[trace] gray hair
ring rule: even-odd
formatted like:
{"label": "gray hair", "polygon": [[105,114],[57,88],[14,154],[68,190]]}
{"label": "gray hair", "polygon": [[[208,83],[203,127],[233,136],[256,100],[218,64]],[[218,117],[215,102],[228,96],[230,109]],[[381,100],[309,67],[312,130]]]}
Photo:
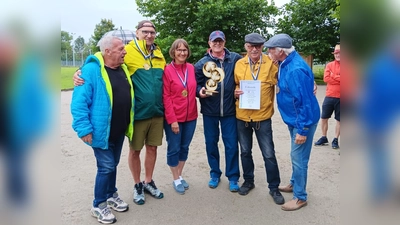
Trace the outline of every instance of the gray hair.
{"label": "gray hair", "polygon": [[293,46],[289,48],[284,48],[276,47],[276,50],[279,51],[283,50],[286,56],[287,55],[288,55],[295,50],[295,47]]}
{"label": "gray hair", "polygon": [[100,40],[98,44],[101,52],[103,56],[105,54],[105,50],[107,49],[111,49],[113,45],[113,40],[116,39],[123,41],[122,40],[122,39],[118,37],[114,36],[108,36],[104,37]]}

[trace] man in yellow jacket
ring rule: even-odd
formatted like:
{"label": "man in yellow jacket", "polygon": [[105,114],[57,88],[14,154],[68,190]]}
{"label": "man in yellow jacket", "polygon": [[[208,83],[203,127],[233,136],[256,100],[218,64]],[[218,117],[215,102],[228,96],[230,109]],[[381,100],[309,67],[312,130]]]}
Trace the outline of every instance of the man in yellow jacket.
{"label": "man in yellow jacket", "polygon": [[[165,59],[159,47],[154,43],[156,36],[156,27],[150,20],[143,20],[138,23],[136,34],[136,38],[125,46],[127,53],[124,61],[127,66],[130,73],[135,93],[135,122],[134,124],[135,130],[130,147],[128,158],[129,167],[134,181],[133,196],[133,202],[139,205],[143,205],[145,201],[144,191],[148,192],[149,194],[157,199],[162,199],[164,195],[158,188],[153,179],[153,174],[157,156],[157,147],[162,145],[164,116],[164,109],[162,99],[162,79],[164,68],[166,64]],[[144,180],[141,180],[142,163],[140,158],[140,154],[143,147],[145,147],[146,151],[144,162],[145,175]]]}
{"label": "man in yellow jacket", "polygon": [[236,112],[238,136],[240,147],[244,181],[239,190],[239,194],[246,195],[255,187],[254,182],[254,162],[252,156],[252,149],[253,131],[255,132],[264,161],[269,192],[275,203],[280,205],[284,203],[284,199],[278,189],[280,182],[280,177],[278,165],[276,159],[272,134],[271,118],[274,112],[274,104],[275,86],[277,82],[277,74],[278,68],[268,56],[262,53],[262,50],[265,40],[260,34],[252,33],[245,36],[245,48],[248,54],[236,63],[234,72],[236,85],[235,96],[238,99],[236,103]]}

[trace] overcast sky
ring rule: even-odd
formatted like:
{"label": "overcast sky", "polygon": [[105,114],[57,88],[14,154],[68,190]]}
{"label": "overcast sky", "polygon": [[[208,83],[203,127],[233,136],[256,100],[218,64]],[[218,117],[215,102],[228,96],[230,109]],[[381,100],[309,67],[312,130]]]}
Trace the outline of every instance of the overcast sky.
{"label": "overcast sky", "polygon": [[[61,30],[72,33],[75,40],[78,36],[82,36],[87,42],[93,33],[96,25],[100,23],[101,19],[111,19],[115,26],[119,28],[134,30],[138,22],[144,19],[149,19],[151,18],[146,18],[139,14],[137,10],[137,6],[134,0],[62,0],[61,5]],[[279,7],[291,0],[275,0],[275,4]]]}

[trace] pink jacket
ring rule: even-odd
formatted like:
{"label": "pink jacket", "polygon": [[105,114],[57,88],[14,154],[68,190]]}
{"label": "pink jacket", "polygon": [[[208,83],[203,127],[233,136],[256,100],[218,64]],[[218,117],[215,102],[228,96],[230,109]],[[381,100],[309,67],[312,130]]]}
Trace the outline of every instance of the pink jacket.
{"label": "pink jacket", "polygon": [[[197,119],[198,115],[196,97],[196,90],[197,84],[195,78],[195,72],[194,67],[191,63],[186,63],[182,65],[174,64],[171,63],[166,66],[164,70],[163,81],[163,101],[165,112],[165,118],[168,124],[175,122],[184,122],[193,120]],[[181,82],[184,81],[184,75],[187,68],[187,78],[186,89]],[[180,80],[179,75],[181,78]]]}

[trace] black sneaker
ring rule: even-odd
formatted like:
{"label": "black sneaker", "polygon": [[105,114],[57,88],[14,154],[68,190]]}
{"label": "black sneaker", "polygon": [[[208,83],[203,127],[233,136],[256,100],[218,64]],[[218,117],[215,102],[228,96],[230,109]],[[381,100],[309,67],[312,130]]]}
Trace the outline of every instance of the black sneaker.
{"label": "black sneaker", "polygon": [[144,191],[150,193],[154,198],[161,199],[164,197],[163,193],[159,190],[155,184],[155,183],[152,179],[150,183],[145,183],[143,180],[143,183]]}
{"label": "black sneaker", "polygon": [[134,185],[133,194],[133,202],[138,205],[143,205],[145,203],[145,199],[143,183],[141,182],[139,183]]}
{"label": "black sneaker", "polygon": [[316,146],[320,146],[329,144],[329,142],[326,136],[322,136],[318,141],[313,144]]}
{"label": "black sneaker", "polygon": [[271,190],[269,193],[272,197],[274,201],[277,205],[281,205],[285,203],[284,197],[282,195],[279,190]]}
{"label": "black sneaker", "polygon": [[245,181],[240,188],[238,192],[241,195],[247,195],[250,191],[251,190],[255,187],[254,183],[252,182]]}
{"label": "black sneaker", "polygon": [[338,143],[338,139],[336,138],[334,138],[332,142],[332,148],[334,149],[338,149],[339,147]]}

